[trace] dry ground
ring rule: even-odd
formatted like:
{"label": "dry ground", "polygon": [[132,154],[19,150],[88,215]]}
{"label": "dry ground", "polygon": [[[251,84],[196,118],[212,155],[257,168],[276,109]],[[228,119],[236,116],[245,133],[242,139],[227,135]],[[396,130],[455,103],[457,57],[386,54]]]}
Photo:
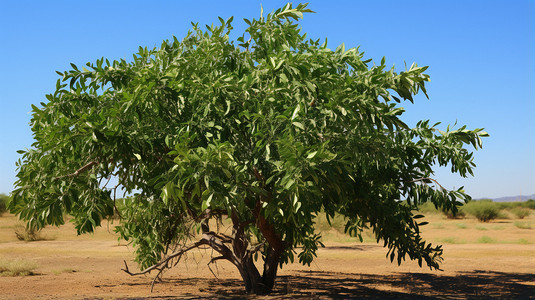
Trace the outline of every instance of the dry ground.
{"label": "dry ground", "polygon": [[[524,299],[535,296],[535,217],[533,213],[529,218],[523,220],[505,219],[482,224],[474,219],[449,220],[439,215],[428,216],[429,225],[422,228],[428,241],[443,244],[445,249],[443,271],[433,271],[418,267],[417,263],[408,261],[399,266],[392,264],[385,258],[386,250],[371,240],[371,236],[367,236],[364,243],[358,243],[334,231],[325,233],[326,248],[320,249],[317,260],[309,267],[296,264],[287,265],[280,271],[275,292],[264,299],[315,298],[325,299],[336,298],[423,298],[501,298]],[[134,268],[132,249],[123,243],[119,243],[110,226],[105,225],[93,235],[76,236],[72,225],[46,229],[43,233],[45,240],[32,242],[17,241],[14,232],[16,217],[5,215],[0,218],[0,258],[6,260],[23,259],[36,262],[38,266],[34,275],[23,277],[0,277],[0,299],[144,299],[209,298],[257,298],[243,293],[239,275],[230,264],[220,263],[212,268],[217,277],[205,266],[211,253],[201,251],[191,254],[186,261],[167,273],[163,282],[155,284],[154,291],[150,292],[151,277],[132,277],[121,271],[124,259]]]}

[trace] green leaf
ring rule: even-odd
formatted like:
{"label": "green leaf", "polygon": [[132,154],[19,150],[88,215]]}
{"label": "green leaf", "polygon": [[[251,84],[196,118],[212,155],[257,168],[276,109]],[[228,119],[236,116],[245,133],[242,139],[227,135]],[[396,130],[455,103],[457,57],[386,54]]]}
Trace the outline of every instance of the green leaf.
{"label": "green leaf", "polygon": [[300,105],[297,105],[292,114],[291,119],[292,120],[294,120],[299,112],[300,110]]}
{"label": "green leaf", "polygon": [[295,180],[293,179],[289,179],[286,183],[284,187],[285,190],[288,190],[295,182]]}
{"label": "green leaf", "polygon": [[307,155],[307,159],[312,159],[317,153],[317,151],[314,151],[312,152]]}
{"label": "green leaf", "polygon": [[303,130],[305,130],[305,128],[303,124],[299,122],[292,122],[293,125]]}

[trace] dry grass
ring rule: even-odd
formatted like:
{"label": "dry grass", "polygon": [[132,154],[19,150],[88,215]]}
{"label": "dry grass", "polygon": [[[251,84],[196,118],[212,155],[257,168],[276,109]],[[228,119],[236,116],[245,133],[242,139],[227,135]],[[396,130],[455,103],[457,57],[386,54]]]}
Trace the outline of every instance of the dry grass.
{"label": "dry grass", "polygon": [[497,240],[489,236],[485,236],[487,235],[481,237],[476,241],[479,243],[496,243],[497,241]]}
{"label": "dry grass", "polygon": [[0,258],[0,276],[22,276],[35,275],[34,271],[38,266],[37,262],[21,259],[9,260],[5,258]]}
{"label": "dry grass", "polygon": [[49,240],[54,238],[47,237],[37,230],[32,228],[28,228],[26,225],[21,222],[19,222],[13,226],[15,235],[19,240],[24,241],[30,242],[31,241],[36,241]]}
{"label": "dry grass", "polygon": [[532,229],[531,223],[525,222],[516,221],[512,224],[514,224],[514,226],[520,229]]}
{"label": "dry grass", "polygon": [[[431,224],[421,227],[423,238],[429,242],[445,245],[443,272],[434,272],[424,268],[419,268],[416,262],[407,261],[398,266],[385,258],[387,250],[375,242],[373,235],[368,229],[363,232],[364,243],[359,243],[357,238],[351,238],[343,233],[343,220],[337,219],[333,228],[320,224],[326,248],[319,248],[317,259],[308,268],[297,263],[286,265],[280,272],[280,281],[290,293],[297,293],[303,299],[314,298],[304,294],[315,289],[320,293],[329,293],[346,292],[345,296],[374,294],[378,298],[393,298],[397,291],[416,295],[437,296],[431,292],[414,291],[406,287],[423,285],[414,280],[428,276],[430,285],[458,278],[464,272],[477,272],[469,279],[481,278],[482,282],[503,283],[505,279],[487,279],[481,271],[510,276],[514,281],[524,274],[531,274],[535,265],[534,251],[535,237],[533,229],[520,229],[514,222],[521,222],[535,227],[535,214],[523,219],[499,219],[483,224],[474,218],[449,219],[442,214],[430,214],[424,219]],[[218,263],[214,270],[218,277],[217,281],[206,266],[211,251],[195,252],[166,275],[163,283],[158,284],[154,295],[150,293],[150,278],[129,277],[121,271],[124,258],[134,268],[132,247],[126,247],[124,242],[118,243],[111,224],[98,228],[95,234],[77,236],[73,224],[69,223],[59,227],[46,228],[41,234],[56,237],[53,241],[22,242],[17,239],[14,233],[14,226],[18,219],[6,213],[0,220],[0,256],[5,257],[1,264],[10,265],[10,270],[15,271],[16,267],[11,267],[13,260],[24,267],[24,262],[32,264],[33,259],[40,265],[36,268],[30,265],[20,269],[41,275],[30,278],[2,277],[2,298],[34,298],[38,296],[44,299],[99,298],[130,298],[195,296],[199,297],[216,298],[229,289],[241,290],[239,275],[233,266],[224,262]],[[313,281],[314,273],[331,275],[333,280]],[[388,280],[401,275],[408,286],[398,286]],[[333,284],[340,281],[343,276],[347,276],[339,290],[333,290]],[[383,279],[380,286],[368,279],[375,275]],[[504,286],[503,293],[498,295],[510,295],[510,286]],[[206,293],[207,287],[198,288],[204,284],[210,286],[214,293]],[[301,278],[305,284],[298,285],[295,278]],[[485,231],[477,230],[477,226],[484,226]],[[448,281],[445,286],[458,286]],[[359,292],[355,288],[372,289]],[[481,286],[479,282],[468,288]],[[279,298],[292,298],[284,294]],[[226,297],[237,295],[229,292]],[[398,294],[399,298],[410,294]],[[520,286],[516,280],[513,287]]]}
{"label": "dry grass", "polygon": [[468,228],[466,224],[462,223],[459,223],[455,224],[457,228],[462,229],[466,229]]}

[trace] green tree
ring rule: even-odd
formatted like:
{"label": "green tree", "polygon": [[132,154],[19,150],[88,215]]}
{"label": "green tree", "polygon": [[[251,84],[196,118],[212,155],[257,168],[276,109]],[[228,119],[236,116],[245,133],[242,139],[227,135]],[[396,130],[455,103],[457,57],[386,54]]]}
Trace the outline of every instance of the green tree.
{"label": "green tree", "polygon": [[[272,291],[278,268],[297,258],[301,263],[310,265],[321,242],[314,228],[314,216],[325,213],[330,220],[338,213],[346,218],[345,232],[359,238],[363,228],[369,227],[389,250],[388,257],[400,263],[407,256],[434,269],[439,268],[443,248],[426,243],[420,236],[418,216],[413,213],[419,204],[428,201],[447,211],[456,211],[460,200],[470,199],[462,189],[447,191],[432,178],[432,165],[451,165],[451,171],[467,177],[475,166],[466,144],[479,149],[484,131],[464,128],[440,130],[428,121],[421,121],[412,129],[400,119],[404,111],[400,103],[413,100],[413,95],[425,90],[426,68],[414,65],[400,73],[386,67],[384,58],[378,66],[363,58],[363,53],[340,45],[333,51],[318,40],[308,40],[296,23],[309,9],[301,4],[294,8],[288,5],[258,19],[244,20],[249,27],[235,42],[229,39],[232,18],[202,30],[196,23],[183,40],[164,41],[157,49],[139,48],[132,61],[109,61],[103,58],[80,69],[72,64],[72,70],[61,73],[55,90],[40,107],[34,106],[31,124],[35,140],[32,148],[21,153],[16,184],[10,209],[34,227],[63,224],[65,213],[71,215],[79,233],[90,232],[105,218],[113,215],[115,192],[120,186],[133,196],[125,201],[118,233],[135,246],[137,261],[144,270],[133,274],[156,271],[156,278],[187,251],[199,247],[210,247],[217,254],[211,261],[228,260],[238,268],[248,292],[263,293]],[[208,220],[229,220],[233,232],[224,234]],[[111,187],[106,184],[113,176],[121,184]],[[256,269],[255,260],[263,260],[263,270]]]}

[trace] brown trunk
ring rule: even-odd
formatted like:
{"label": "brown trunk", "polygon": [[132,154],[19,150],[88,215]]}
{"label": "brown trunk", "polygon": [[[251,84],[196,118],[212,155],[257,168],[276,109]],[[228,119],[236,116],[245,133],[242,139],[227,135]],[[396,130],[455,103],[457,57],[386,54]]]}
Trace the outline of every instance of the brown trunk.
{"label": "brown trunk", "polygon": [[[263,234],[269,244],[264,263],[264,270],[262,276],[260,274],[254,263],[253,255],[254,251],[247,250],[249,245],[245,236],[244,231],[245,223],[240,223],[236,211],[231,212],[231,218],[233,222],[233,233],[234,237],[232,245],[233,251],[239,262],[237,266],[245,285],[245,289],[247,293],[262,294],[266,294],[271,292],[274,285],[283,244],[278,235],[274,232],[274,228],[262,217],[258,220]],[[271,243],[275,243],[277,247],[273,247]]]}
{"label": "brown trunk", "polygon": [[275,282],[275,278],[276,278],[280,260],[281,252],[277,251],[270,247],[269,247],[267,251],[266,258],[264,264],[264,269],[262,277],[262,281],[267,290],[267,292],[271,292],[274,286]]}
{"label": "brown trunk", "polygon": [[253,293],[259,295],[266,294],[270,293],[273,289],[277,272],[278,266],[278,260],[273,259],[276,256],[271,256],[271,259],[266,259],[264,266],[264,271],[262,277],[251,259],[246,261],[238,267],[238,269],[242,277],[243,281],[245,285],[245,289],[247,293]]}

